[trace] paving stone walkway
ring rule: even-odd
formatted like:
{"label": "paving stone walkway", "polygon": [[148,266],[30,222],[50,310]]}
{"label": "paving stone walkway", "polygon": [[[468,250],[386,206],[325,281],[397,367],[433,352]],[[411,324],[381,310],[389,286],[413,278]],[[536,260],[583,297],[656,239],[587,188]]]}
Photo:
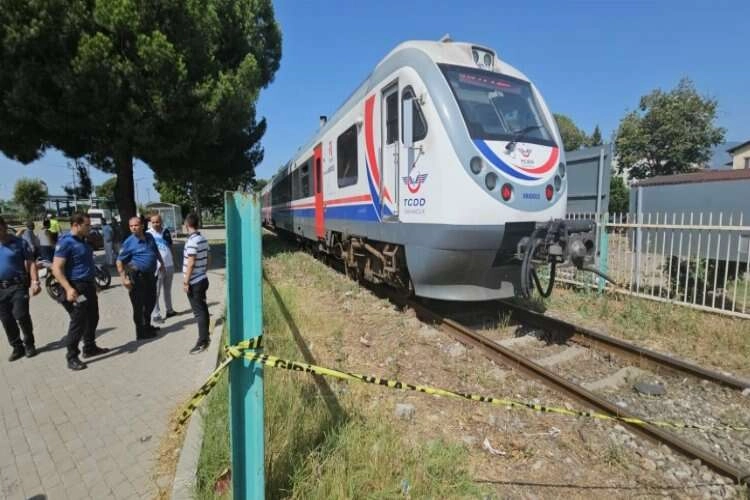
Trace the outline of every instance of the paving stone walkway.
{"label": "paving stone walkway", "polygon": [[[97,343],[113,349],[110,353],[87,361],[89,368],[80,372],[73,372],[66,367],[64,340],[69,318],[60,305],[52,301],[44,291],[32,300],[31,308],[39,354],[34,358],[8,362],[9,347],[4,337],[0,343],[0,498],[16,499],[36,497],[50,499],[153,498],[157,491],[154,472],[160,442],[169,430],[169,418],[209,372],[215,361],[207,353],[191,357],[187,352],[197,341],[197,328],[182,288],[181,274],[175,274],[173,294],[175,309],[182,313],[164,323],[157,340],[136,343],[129,299],[117,276],[113,278],[112,287],[99,293],[100,318]],[[208,303],[213,318],[222,313],[224,292],[223,269],[209,271]]]}

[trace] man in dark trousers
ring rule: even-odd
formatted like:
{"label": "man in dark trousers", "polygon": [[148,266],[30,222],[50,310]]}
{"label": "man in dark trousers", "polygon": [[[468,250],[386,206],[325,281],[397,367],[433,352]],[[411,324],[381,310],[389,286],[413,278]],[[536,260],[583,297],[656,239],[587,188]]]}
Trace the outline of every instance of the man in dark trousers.
{"label": "man in dark trousers", "polygon": [[[4,219],[0,215],[0,318],[12,350],[9,361],[14,361],[24,356],[31,357],[36,354],[33,332],[33,326],[29,311],[28,275],[31,275],[31,288],[33,295],[37,295],[41,289],[33,256],[32,251],[27,242],[7,232],[8,227]],[[22,343],[19,331],[19,324],[24,338]]]}
{"label": "man in dark trousers", "polygon": [[153,236],[145,232],[140,218],[134,217],[129,220],[130,236],[124,241],[117,259],[117,270],[121,277],[123,285],[128,290],[133,309],[133,319],[136,326],[136,339],[147,339],[156,337],[159,328],[151,325],[151,315],[156,303],[156,281],[157,262],[163,270],[164,265]]}
{"label": "man in dark trousers", "polygon": [[83,337],[83,357],[88,358],[109,352],[108,348],[102,348],[96,345],[95,334],[99,319],[99,310],[97,292],[95,281],[95,266],[93,250],[86,240],[90,227],[90,218],[87,214],[76,213],[71,216],[71,232],[59,238],[55,251],[52,269],[53,274],[66,293],[62,304],[70,316],[70,322],[67,337],[67,362],[70,369],[75,371],[84,370],[88,366],[79,359],[79,343]]}
{"label": "man in dark trousers", "polygon": [[206,295],[209,284],[207,273],[209,245],[205,237],[198,231],[199,225],[199,218],[197,214],[191,213],[186,216],[184,224],[189,235],[184,248],[183,257],[183,286],[198,324],[198,339],[196,345],[190,350],[190,354],[197,354],[206,350],[210,342],[209,335],[209,316]]}

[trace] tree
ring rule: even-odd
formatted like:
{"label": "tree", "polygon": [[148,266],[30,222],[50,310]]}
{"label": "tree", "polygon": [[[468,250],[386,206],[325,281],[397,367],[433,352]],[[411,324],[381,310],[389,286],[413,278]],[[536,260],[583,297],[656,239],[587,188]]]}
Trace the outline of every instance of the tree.
{"label": "tree", "polygon": [[657,89],[641,98],[638,109],[627,114],[621,121],[617,131],[616,144],[619,172],[629,171],[629,177],[639,179],[660,175],[667,175],[688,172],[702,166],[709,160],[712,146],[723,142],[725,130],[712,124],[716,117],[717,101],[708,97],[703,97],[698,94],[691,80],[683,78],[673,90],[667,92]]}
{"label": "tree", "polygon": [[252,190],[255,192],[261,192],[269,182],[267,179],[254,179],[251,184],[252,184]]}
{"label": "tree", "polygon": [[93,190],[93,184],[91,180],[87,166],[79,160],[75,160],[73,164],[69,164],[69,168],[72,168],[77,181],[73,186],[63,186],[64,191],[70,196],[75,196],[80,199],[89,198]]}
{"label": "tree", "polygon": [[608,211],[611,213],[624,213],[628,211],[629,205],[629,190],[626,185],[624,180],[621,176],[613,175],[610,182],[609,205]]}
{"label": "tree", "polygon": [[126,0],[98,2],[78,0],[39,0],[22,2],[4,2],[0,14],[0,68],[0,151],[26,164],[40,157],[49,146],[57,148],[73,158],[84,157],[93,165],[117,176],[115,195],[123,222],[135,214],[133,175],[133,158],[140,158],[165,179],[175,177],[175,167],[195,158],[208,159],[216,149],[226,157],[241,159],[222,166],[223,173],[252,175],[265,121],[255,121],[255,104],[260,90],[269,84],[278,68],[281,54],[281,36],[270,0],[205,0],[201,2],[148,2],[144,0]]}
{"label": "tree", "polygon": [[597,124],[591,136],[588,138],[587,145],[591,147],[600,146],[603,144],[601,133],[598,124]]}
{"label": "tree", "polygon": [[587,138],[585,132],[577,127],[573,121],[567,116],[560,114],[553,114],[562,138],[565,151],[571,151],[579,149],[586,144]]}
{"label": "tree", "polygon": [[47,195],[47,192],[42,182],[37,179],[21,178],[16,183],[14,189],[14,201],[23,208],[24,215],[27,219],[31,219],[40,214],[43,210],[43,205]]}
{"label": "tree", "polygon": [[109,200],[114,199],[114,193],[117,180],[117,177],[111,177],[103,183],[95,188],[95,192],[97,197],[101,198],[105,198]]}

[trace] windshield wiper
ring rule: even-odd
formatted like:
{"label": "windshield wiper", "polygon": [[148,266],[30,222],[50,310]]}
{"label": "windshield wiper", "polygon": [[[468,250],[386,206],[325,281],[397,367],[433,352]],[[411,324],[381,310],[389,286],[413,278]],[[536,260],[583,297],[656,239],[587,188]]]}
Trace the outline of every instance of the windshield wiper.
{"label": "windshield wiper", "polygon": [[510,152],[518,141],[523,138],[525,134],[534,130],[540,129],[544,128],[540,125],[531,125],[517,131],[513,131],[511,140],[506,146],[506,150]]}

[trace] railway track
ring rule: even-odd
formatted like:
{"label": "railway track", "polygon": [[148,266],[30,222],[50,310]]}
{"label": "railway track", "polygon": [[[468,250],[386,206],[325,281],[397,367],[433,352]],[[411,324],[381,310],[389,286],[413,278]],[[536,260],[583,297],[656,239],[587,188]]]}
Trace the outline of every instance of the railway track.
{"label": "railway track", "polygon": [[[516,369],[588,407],[607,414],[623,417],[639,417],[630,412],[524,356],[431,308],[417,301],[401,299],[400,303],[414,309],[420,317],[438,325],[460,342],[480,349],[489,359],[506,366]],[[675,359],[564,321],[538,314],[515,305],[503,303],[503,307],[508,307],[517,320],[555,334],[564,336],[575,341],[622,355],[654,368],[674,373],[685,374],[741,391],[749,386],[746,382]],[[732,479],[738,484],[750,484],[750,471],[743,469],[667,430],[648,424],[635,424],[623,422],[630,430],[655,442],[663,444],[690,459],[697,459],[716,472]],[[392,297],[393,301],[399,301],[398,297]]]}
{"label": "railway track", "polygon": [[[623,417],[640,417],[632,413],[524,356],[431,308],[418,301],[406,298],[399,292],[389,287],[371,286],[364,282],[376,294],[398,305],[412,308],[420,317],[441,327],[457,341],[480,349],[486,357],[497,363],[520,371],[589,408],[608,414]],[[511,313],[512,317],[518,321],[556,336],[560,340],[571,341],[597,349],[603,349],[634,361],[655,371],[684,375],[711,382],[731,389],[740,391],[750,387],[749,383],[724,374],[712,371],[617,339],[563,320],[543,315],[503,300],[500,305]],[[743,469],[669,431],[653,425],[622,422],[623,426],[627,427],[633,432],[659,444],[664,444],[676,452],[690,459],[697,459],[720,475],[730,478],[740,485],[750,485],[750,470]]]}

